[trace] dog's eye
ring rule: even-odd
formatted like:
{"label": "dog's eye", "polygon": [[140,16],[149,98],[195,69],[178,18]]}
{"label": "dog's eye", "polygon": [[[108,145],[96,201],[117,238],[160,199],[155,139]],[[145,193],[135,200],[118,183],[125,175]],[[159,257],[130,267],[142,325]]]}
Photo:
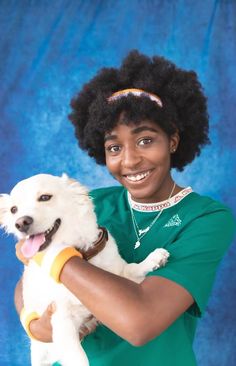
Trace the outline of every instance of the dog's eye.
{"label": "dog's eye", "polygon": [[16,206],[13,206],[13,208],[12,206],[10,210],[12,214],[15,214],[17,211],[18,210]]}
{"label": "dog's eye", "polygon": [[44,195],[41,195],[38,199],[38,201],[49,201],[52,197],[52,195],[42,194]]}

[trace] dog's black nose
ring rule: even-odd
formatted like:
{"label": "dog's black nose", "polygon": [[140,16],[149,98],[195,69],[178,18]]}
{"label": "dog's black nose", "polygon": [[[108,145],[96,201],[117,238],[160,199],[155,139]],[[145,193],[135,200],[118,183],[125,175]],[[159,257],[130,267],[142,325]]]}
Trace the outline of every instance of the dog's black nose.
{"label": "dog's black nose", "polygon": [[21,232],[25,232],[25,234],[28,230],[30,226],[33,222],[33,218],[28,216],[24,216],[19,218],[16,220],[15,227]]}

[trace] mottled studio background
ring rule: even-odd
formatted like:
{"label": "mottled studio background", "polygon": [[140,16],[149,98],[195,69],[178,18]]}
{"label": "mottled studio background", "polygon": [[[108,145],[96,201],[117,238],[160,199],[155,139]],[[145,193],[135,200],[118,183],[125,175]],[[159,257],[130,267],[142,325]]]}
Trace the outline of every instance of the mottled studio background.
{"label": "mottled studio background", "polygon": [[[199,0],[152,0],[87,0],[0,0],[0,192],[8,192],[16,182],[35,173],[44,172],[59,174],[66,172],[79,179],[91,188],[115,184],[104,168],[99,167],[78,149],[72,127],[67,120],[70,98],[101,66],[117,66],[130,49],[136,48],[149,55],[159,54],[171,59],[183,68],[196,70],[208,96],[212,145],[206,148],[200,157],[180,175],[175,173],[176,181],[182,185],[190,185],[200,193],[209,195],[226,203],[236,212],[235,182],[236,178],[236,156],[235,151],[236,129],[235,125],[236,105],[236,72],[235,68],[236,52],[236,0]],[[200,366],[236,366],[236,272],[235,268],[236,250],[233,244],[221,265],[207,311],[199,325],[195,347]],[[0,281],[0,366],[29,366],[28,341],[20,325],[14,309],[13,300],[14,285],[23,268],[14,257],[14,238],[6,237],[1,230]]]}

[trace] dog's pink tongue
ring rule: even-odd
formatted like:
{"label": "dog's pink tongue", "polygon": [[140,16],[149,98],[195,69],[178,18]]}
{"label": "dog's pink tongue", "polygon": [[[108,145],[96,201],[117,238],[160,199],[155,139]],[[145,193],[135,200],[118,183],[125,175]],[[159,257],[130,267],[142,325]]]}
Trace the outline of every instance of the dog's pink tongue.
{"label": "dog's pink tongue", "polygon": [[38,251],[41,245],[44,243],[45,239],[45,235],[43,234],[37,234],[39,235],[34,235],[30,237],[31,238],[25,240],[21,248],[21,251],[24,256],[24,257],[29,258],[33,257]]}

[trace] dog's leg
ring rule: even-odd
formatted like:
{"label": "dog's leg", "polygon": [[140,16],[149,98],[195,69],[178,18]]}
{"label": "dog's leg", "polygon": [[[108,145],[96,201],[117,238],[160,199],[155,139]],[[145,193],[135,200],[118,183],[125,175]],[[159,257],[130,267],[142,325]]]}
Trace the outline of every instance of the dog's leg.
{"label": "dog's leg", "polygon": [[58,309],[52,316],[53,340],[56,354],[57,352],[58,359],[62,366],[89,366],[89,362],[85,352],[82,347],[79,337],[79,326],[76,321],[74,317],[65,312],[65,310],[61,311]]}
{"label": "dog's leg", "polygon": [[33,340],[31,340],[31,365],[34,366],[50,366],[51,364],[51,363],[48,357],[49,353],[48,352],[48,344]]}
{"label": "dog's leg", "polygon": [[165,250],[165,249],[159,248],[149,254],[142,262],[138,263],[133,263],[127,264],[124,268],[123,274],[122,275],[127,278],[134,280],[136,282],[141,282],[144,278],[146,274],[165,265],[168,259],[169,255],[168,251]]}

